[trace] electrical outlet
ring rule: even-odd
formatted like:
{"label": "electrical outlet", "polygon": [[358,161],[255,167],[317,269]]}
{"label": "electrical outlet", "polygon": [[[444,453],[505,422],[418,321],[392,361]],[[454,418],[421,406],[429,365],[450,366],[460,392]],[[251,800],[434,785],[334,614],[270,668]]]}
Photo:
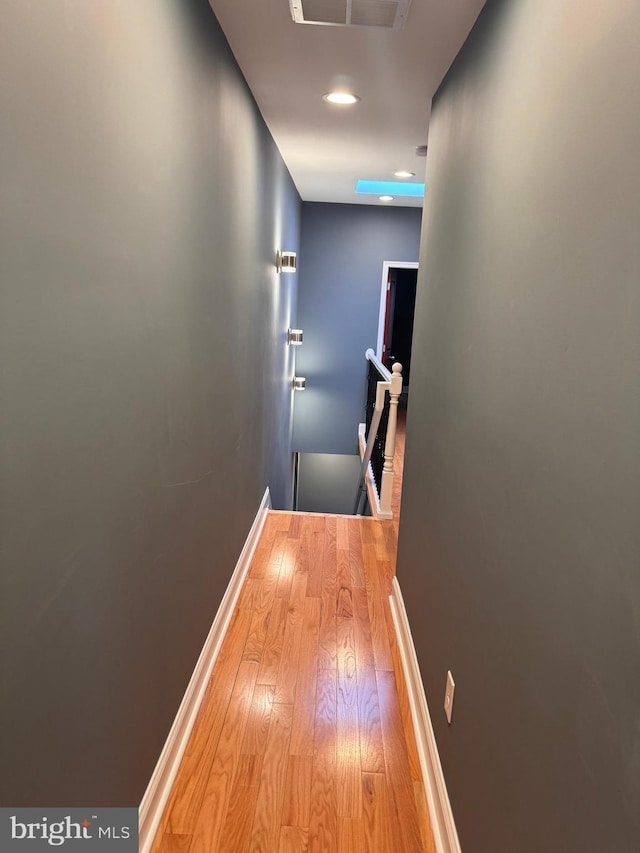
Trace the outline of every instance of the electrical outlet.
{"label": "electrical outlet", "polygon": [[451,724],[454,695],[455,687],[455,683],[451,671],[448,671],[447,674],[444,707],[446,717],[449,724]]}

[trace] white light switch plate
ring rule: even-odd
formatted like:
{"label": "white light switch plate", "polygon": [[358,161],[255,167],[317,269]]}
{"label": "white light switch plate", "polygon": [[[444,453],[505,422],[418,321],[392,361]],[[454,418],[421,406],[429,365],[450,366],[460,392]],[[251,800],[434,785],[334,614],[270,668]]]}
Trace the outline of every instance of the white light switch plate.
{"label": "white light switch plate", "polygon": [[453,704],[454,697],[455,685],[451,671],[447,671],[447,675],[444,706],[445,713],[448,723],[451,724]]}

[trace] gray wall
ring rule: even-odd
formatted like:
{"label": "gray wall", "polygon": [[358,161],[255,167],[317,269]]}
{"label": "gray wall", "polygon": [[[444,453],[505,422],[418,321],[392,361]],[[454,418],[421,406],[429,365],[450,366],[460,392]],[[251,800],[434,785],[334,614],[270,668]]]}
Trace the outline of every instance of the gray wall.
{"label": "gray wall", "polygon": [[360,455],[328,454],[300,454],[298,474],[297,510],[301,512],[313,512],[351,515],[354,511],[354,505],[361,467]]}
{"label": "gray wall", "polygon": [[292,353],[285,343],[286,327],[295,319],[296,277],[275,275],[275,248],[298,248],[299,198],[246,87],[206,0],[62,0],[53,4],[5,0],[0,9],[0,268],[2,291],[0,318],[0,501],[2,589],[1,803],[15,805],[138,805],[267,484],[278,506],[291,500],[290,446]]}
{"label": "gray wall", "polygon": [[368,347],[376,348],[383,261],[418,261],[422,209],[315,203],[303,203],[302,211],[298,322],[304,333],[304,343],[296,352],[296,373],[307,378],[306,391],[296,394],[294,418],[294,449],[304,452],[346,454],[357,453],[357,425],[363,421],[366,368],[364,353]]}
{"label": "gray wall", "polygon": [[[463,850],[473,853],[636,853],[640,848],[640,339],[638,227],[640,223],[639,5],[621,0],[513,0],[490,2],[434,102],[427,169],[428,201],[421,254],[398,567]],[[442,708],[447,668],[457,681],[452,725],[448,728]]]}

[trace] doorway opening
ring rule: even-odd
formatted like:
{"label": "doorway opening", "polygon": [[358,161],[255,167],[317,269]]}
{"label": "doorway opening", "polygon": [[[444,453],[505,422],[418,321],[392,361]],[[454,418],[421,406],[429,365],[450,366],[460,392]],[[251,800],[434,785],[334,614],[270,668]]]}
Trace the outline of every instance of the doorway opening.
{"label": "doorway opening", "polygon": [[404,262],[384,261],[383,266],[377,346],[376,355],[389,370],[396,361],[402,363],[403,389],[399,405],[406,407],[409,390],[413,328],[417,282],[418,262]]}

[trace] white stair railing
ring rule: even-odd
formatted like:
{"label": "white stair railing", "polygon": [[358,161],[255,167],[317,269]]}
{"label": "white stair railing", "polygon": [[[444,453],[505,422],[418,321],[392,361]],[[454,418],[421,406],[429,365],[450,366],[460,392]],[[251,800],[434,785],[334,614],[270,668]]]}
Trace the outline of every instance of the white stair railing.
{"label": "white stair railing", "polygon": [[[392,504],[394,473],[394,463],[397,422],[398,401],[402,391],[402,366],[398,363],[394,364],[391,372],[380,362],[371,348],[364,353],[368,361],[374,366],[381,378],[376,384],[375,405],[368,433],[365,437],[365,424],[359,425],[359,444],[362,461],[354,512],[359,515],[364,490],[366,486],[374,516],[383,519],[393,519]],[[381,483],[376,483],[371,464],[371,458],[386,400],[386,393],[389,393],[389,408],[387,428],[384,450],[384,462],[381,475]]]}

